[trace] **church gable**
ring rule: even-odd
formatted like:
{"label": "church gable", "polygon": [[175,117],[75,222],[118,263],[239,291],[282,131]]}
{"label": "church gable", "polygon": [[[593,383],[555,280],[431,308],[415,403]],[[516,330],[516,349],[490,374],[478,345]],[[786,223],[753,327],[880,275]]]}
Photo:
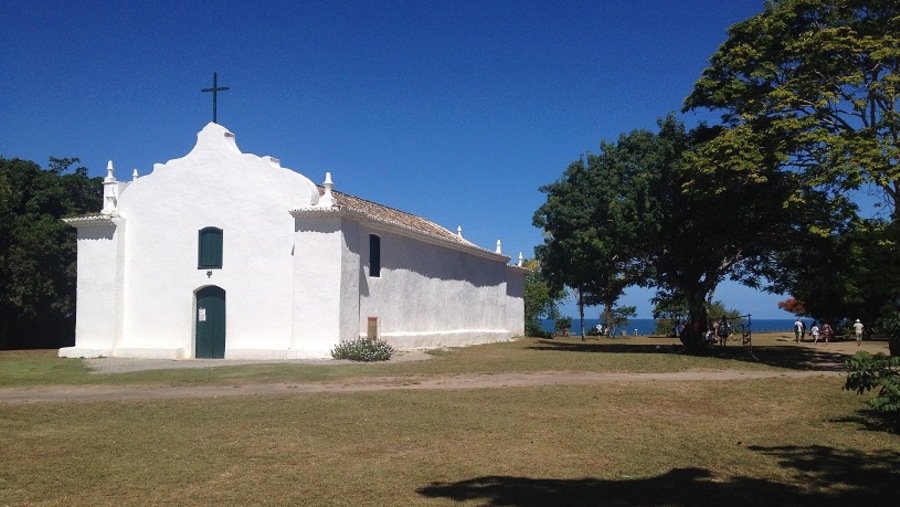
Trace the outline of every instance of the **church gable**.
{"label": "church gable", "polygon": [[266,156],[262,157],[239,151],[233,133],[219,125],[210,122],[197,136],[197,142],[191,151],[183,157],[171,160],[163,164],[155,164],[152,173],[133,181],[121,194],[117,211],[127,219],[130,212],[149,213],[145,208],[155,208],[160,211],[159,203],[164,202],[179,212],[204,212],[204,207],[216,203],[216,195],[226,196],[233,207],[238,206],[246,210],[267,208],[285,210],[293,207],[315,205],[318,200],[318,191],[314,183],[303,175],[281,166],[278,159]]}

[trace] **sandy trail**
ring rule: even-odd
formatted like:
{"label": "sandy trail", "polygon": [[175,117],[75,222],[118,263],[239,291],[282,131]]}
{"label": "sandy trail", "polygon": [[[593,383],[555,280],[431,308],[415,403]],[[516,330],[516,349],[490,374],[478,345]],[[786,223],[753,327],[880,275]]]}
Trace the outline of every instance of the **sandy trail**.
{"label": "sandy trail", "polygon": [[[665,373],[604,373],[555,371],[545,372],[508,372],[493,374],[468,374],[401,376],[371,376],[347,378],[325,382],[239,383],[232,385],[215,384],[171,387],[155,385],[113,385],[43,386],[0,389],[0,403],[42,403],[132,401],[164,399],[213,398],[241,396],[292,395],[307,393],[339,393],[399,390],[446,390],[499,388],[564,385],[606,384],[644,382],[713,382],[779,378],[790,379],[843,376],[838,363],[821,362],[815,370],[779,370],[753,371],[729,369],[711,370],[694,370]],[[199,368],[245,364],[281,362],[277,361],[189,360],[151,360],[104,358],[86,360],[85,364],[97,374],[114,373],[152,369]],[[827,344],[804,342],[795,345],[847,356],[859,350],[887,353],[886,342],[865,342],[859,347],[852,341]],[[431,356],[423,351],[401,351],[390,362],[428,360]],[[286,362],[310,364],[336,364],[334,360],[292,360]],[[794,345],[792,339],[778,338],[776,342]]]}
{"label": "sandy trail", "polygon": [[0,403],[130,401],[160,399],[212,398],[258,395],[288,395],[330,392],[336,393],[399,390],[447,390],[614,383],[647,382],[751,380],[757,379],[784,378],[836,377],[842,373],[833,371],[786,371],[699,370],[693,371],[666,373],[619,373],[551,372],[451,375],[443,376],[363,377],[324,383],[271,383],[224,386],[220,384],[177,387],[144,386],[45,386],[0,390]]}

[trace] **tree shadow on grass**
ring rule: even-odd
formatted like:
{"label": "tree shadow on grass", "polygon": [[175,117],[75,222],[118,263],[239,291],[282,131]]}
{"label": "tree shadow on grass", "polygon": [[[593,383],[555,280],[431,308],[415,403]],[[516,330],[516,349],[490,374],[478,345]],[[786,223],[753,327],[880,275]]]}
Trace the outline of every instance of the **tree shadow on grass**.
{"label": "tree shadow on grass", "polygon": [[798,476],[797,484],[787,484],[768,479],[745,477],[715,477],[711,471],[701,468],[674,469],[662,475],[643,479],[606,480],[593,478],[571,479],[546,479],[504,476],[482,476],[455,482],[435,482],[416,491],[424,497],[444,498],[459,502],[481,502],[476,505],[492,507],[530,507],[561,505],[574,507],[601,506],[685,506],[708,505],[748,506],[771,505],[814,505],[818,507],[854,505],[862,501],[869,505],[889,505],[896,501],[896,482],[900,477],[900,457],[894,452],[867,453],[835,449],[823,446],[791,447],[753,447],[749,449],[774,457],[783,468],[793,468]]}
{"label": "tree shadow on grass", "polygon": [[[737,344],[725,347],[714,346],[706,354],[707,356],[732,361],[750,362],[794,370],[811,371],[842,371],[843,362],[848,356],[826,350],[801,347],[774,345],[760,346],[749,348]],[[579,342],[539,339],[528,350],[618,354],[658,354],[662,353],[683,354],[683,348],[679,345],[628,344],[609,341]]]}
{"label": "tree shadow on grass", "polygon": [[883,432],[894,433],[900,435],[900,415],[878,411],[870,408],[856,410],[856,414],[830,420],[829,422],[854,424],[867,431],[874,432]]}
{"label": "tree shadow on grass", "polygon": [[[812,371],[843,371],[843,362],[849,357],[843,354],[826,350],[801,347],[777,345],[772,345],[752,347],[752,355],[747,351],[740,351],[740,347],[732,347],[733,350],[729,350],[727,358],[732,360],[757,362],[771,366],[795,370]],[[712,355],[718,355],[714,351]]]}

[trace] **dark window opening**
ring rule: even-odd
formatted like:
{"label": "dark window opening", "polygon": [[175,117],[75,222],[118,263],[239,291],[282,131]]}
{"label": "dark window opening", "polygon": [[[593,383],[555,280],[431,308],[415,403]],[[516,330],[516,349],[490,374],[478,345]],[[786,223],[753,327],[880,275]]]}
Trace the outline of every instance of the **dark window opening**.
{"label": "dark window opening", "polygon": [[381,266],[380,255],[380,237],[376,235],[372,234],[369,237],[369,275],[372,277],[380,277]]}
{"label": "dark window opening", "polygon": [[223,230],[213,227],[208,227],[199,231],[198,269],[222,268],[223,252]]}

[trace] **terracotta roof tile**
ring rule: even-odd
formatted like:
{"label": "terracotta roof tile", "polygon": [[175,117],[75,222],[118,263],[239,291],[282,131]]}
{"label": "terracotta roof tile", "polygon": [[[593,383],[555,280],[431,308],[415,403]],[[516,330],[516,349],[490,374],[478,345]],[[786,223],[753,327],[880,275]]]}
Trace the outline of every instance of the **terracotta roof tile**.
{"label": "terracotta roof tile", "polygon": [[[419,216],[392,208],[364,199],[337,191],[332,191],[338,208],[345,211],[356,212],[376,221],[394,225],[421,233],[448,242],[489,253],[496,253],[485,249],[465,239],[443,227]],[[320,192],[324,190],[320,186]]]}

